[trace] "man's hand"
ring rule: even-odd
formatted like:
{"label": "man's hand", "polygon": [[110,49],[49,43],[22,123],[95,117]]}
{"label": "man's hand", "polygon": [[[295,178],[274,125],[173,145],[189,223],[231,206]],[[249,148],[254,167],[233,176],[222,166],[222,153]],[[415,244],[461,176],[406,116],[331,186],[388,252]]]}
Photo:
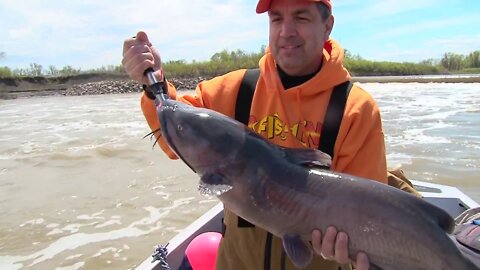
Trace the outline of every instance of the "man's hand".
{"label": "man's hand", "polygon": [[352,263],[356,270],[369,270],[369,261],[367,256],[364,252],[359,252],[356,256],[356,261],[351,261],[349,257],[348,250],[348,235],[344,232],[337,232],[337,228],[330,226],[332,227],[328,227],[325,233],[322,238],[322,232],[319,230],[314,230],[312,233],[312,244],[314,251],[325,259],[329,260],[333,260],[342,265]]}
{"label": "man's hand", "polygon": [[123,56],[122,63],[128,75],[134,80],[142,84],[150,85],[148,79],[143,72],[149,68],[154,68],[156,77],[159,81],[163,80],[163,73],[161,67],[161,60],[159,52],[154,48],[148,38],[147,34],[141,31],[136,34],[136,36],[125,40],[123,46]]}

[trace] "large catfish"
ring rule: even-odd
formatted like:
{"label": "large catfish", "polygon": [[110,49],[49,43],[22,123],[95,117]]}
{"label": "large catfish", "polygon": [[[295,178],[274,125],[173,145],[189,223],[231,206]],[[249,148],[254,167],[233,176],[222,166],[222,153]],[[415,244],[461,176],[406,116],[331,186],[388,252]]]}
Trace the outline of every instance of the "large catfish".
{"label": "large catfish", "polygon": [[304,267],[310,263],[313,253],[309,242],[312,230],[317,228],[323,231],[332,225],[349,235],[349,255],[354,256],[361,250],[368,255],[372,269],[397,270],[472,270],[480,269],[463,256],[449,236],[455,225],[453,220],[445,211],[403,191],[377,182],[345,174],[329,171],[330,157],[318,150],[304,149],[289,149],[276,146],[250,130],[244,125],[215,111],[193,107],[167,98],[157,109],[161,127],[161,134],[180,158],[201,177],[201,190],[218,196],[225,206],[239,216],[283,239],[283,245],[287,254],[298,268]]}

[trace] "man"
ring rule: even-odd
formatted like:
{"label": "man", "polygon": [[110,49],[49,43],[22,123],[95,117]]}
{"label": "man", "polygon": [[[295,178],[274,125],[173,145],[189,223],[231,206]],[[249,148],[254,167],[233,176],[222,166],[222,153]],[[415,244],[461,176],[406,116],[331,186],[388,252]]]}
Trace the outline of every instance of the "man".
{"label": "man", "polygon": [[[332,91],[335,87],[350,79],[349,72],[342,66],[343,50],[338,43],[329,38],[334,24],[331,0],[259,0],[256,13],[268,12],[270,29],[269,36],[269,46],[264,57],[259,62],[260,74],[253,99],[248,126],[274,143],[287,147],[303,147],[318,148],[321,128]],[[372,97],[355,84],[349,94],[333,153],[332,169],[386,183],[387,177],[384,138],[379,110]],[[224,221],[226,230],[220,245],[217,262],[217,269],[296,269],[282,251],[281,240],[268,234],[264,230],[253,225],[242,226],[238,217],[226,208]],[[239,70],[200,83],[197,87],[195,96],[177,97],[174,86],[167,82],[169,96],[194,106],[213,109],[231,117],[235,116],[236,99],[245,70]],[[312,231],[312,247],[318,255],[306,269],[338,270],[341,265],[353,264],[358,270],[369,269],[368,256],[361,252],[357,254],[348,254],[348,235],[330,226],[325,232]],[[143,84],[149,84],[143,73],[147,68],[153,68],[159,81],[164,79],[159,54],[149,41],[146,33],[140,32],[135,37],[124,41],[123,64],[130,77]],[[142,109],[152,131],[160,127],[151,96],[145,91],[141,101]],[[177,158],[164,141],[158,143],[170,158]]]}

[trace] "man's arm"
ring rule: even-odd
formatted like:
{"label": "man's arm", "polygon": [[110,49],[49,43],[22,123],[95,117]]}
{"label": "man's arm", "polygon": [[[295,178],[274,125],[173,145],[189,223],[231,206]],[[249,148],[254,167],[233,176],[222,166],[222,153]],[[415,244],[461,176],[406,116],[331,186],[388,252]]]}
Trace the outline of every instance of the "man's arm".
{"label": "man's arm", "polygon": [[335,147],[335,154],[332,169],[336,171],[342,172],[369,179],[375,180],[383,183],[387,183],[387,171],[386,156],[384,134],[382,128],[381,116],[377,105],[371,96],[363,90],[355,86],[351,92],[345,110],[345,114],[340,129],[337,141]]}

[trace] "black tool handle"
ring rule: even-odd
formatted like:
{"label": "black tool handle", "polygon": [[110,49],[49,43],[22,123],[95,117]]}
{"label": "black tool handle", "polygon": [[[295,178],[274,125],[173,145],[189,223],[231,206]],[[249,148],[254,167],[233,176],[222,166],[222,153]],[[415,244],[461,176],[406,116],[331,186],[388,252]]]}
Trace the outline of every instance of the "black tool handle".
{"label": "black tool handle", "polygon": [[155,76],[154,77],[154,72],[153,68],[149,68],[144,71],[144,75],[146,75],[149,81],[150,85],[150,86],[147,91],[151,91],[156,97],[155,101],[156,105],[157,105],[168,98],[168,96],[165,90],[163,81],[159,82],[157,80]]}

